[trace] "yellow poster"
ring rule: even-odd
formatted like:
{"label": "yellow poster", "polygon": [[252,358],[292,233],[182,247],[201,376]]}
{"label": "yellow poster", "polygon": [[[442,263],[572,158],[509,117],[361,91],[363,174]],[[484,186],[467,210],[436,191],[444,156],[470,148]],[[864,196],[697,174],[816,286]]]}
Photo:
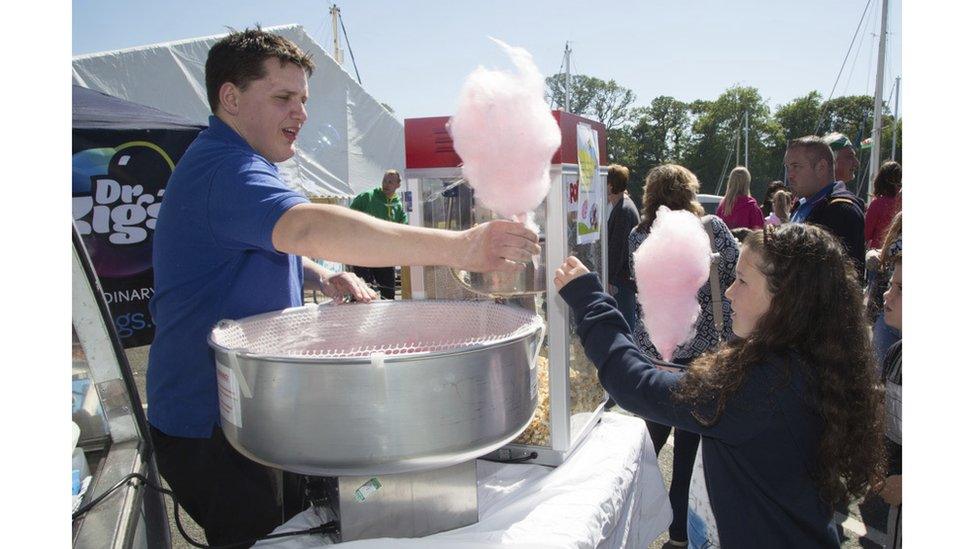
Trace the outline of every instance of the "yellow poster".
{"label": "yellow poster", "polygon": [[579,173],[579,179],[577,221],[577,243],[582,244],[595,242],[599,240],[600,232],[601,207],[600,194],[594,186],[598,174],[597,170],[599,161],[598,134],[589,124],[579,123],[577,127],[577,145]]}
{"label": "yellow poster", "polygon": [[578,162],[580,173],[580,192],[587,193],[591,191],[593,182],[596,178],[597,168],[599,160],[598,137],[597,133],[590,125],[583,123],[579,123],[577,127],[577,142]]}

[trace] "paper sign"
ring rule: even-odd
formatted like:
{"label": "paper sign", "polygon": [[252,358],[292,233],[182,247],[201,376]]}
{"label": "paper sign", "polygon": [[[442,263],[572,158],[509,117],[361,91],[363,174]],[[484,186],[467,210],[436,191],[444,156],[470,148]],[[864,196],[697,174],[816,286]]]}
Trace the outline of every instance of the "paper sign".
{"label": "paper sign", "polygon": [[220,414],[222,418],[239,428],[242,428],[241,410],[241,401],[240,390],[236,376],[231,368],[223,364],[217,358],[216,367]]}

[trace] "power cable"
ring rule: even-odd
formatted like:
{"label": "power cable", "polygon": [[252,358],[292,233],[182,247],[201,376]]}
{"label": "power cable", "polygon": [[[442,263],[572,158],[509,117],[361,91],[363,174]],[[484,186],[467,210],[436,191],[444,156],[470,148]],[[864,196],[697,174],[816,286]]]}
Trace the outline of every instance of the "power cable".
{"label": "power cable", "polygon": [[110,488],[81,507],[72,514],[72,520],[75,520],[89,511],[124,486],[133,486],[129,481],[136,480],[153,490],[169,496],[173,500],[174,517],[178,530],[190,545],[203,549],[227,549],[246,545],[250,546],[261,540],[267,540],[300,535],[327,534],[339,532],[339,527],[337,521],[331,521],[313,528],[298,531],[273,534],[258,538],[243,540],[231,544],[219,545],[208,545],[195,541],[186,531],[180,519],[179,506],[175,495],[172,491],[156,485],[143,475],[138,473],[131,473],[125,476]]}

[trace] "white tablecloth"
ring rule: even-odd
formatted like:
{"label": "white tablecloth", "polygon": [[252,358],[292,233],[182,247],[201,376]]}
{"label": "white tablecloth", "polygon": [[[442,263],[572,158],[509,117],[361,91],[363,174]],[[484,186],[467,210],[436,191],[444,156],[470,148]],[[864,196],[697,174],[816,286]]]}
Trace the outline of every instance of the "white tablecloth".
{"label": "white tablecloth", "polygon": [[[492,547],[627,548],[645,549],[671,523],[672,513],[652,445],[643,420],[609,412],[565,463],[555,469],[538,465],[506,464],[477,460],[479,523],[417,539],[377,539],[353,541],[340,544],[355,549],[369,549],[410,547],[471,549]],[[272,543],[264,542],[254,546],[268,549],[301,549],[329,545],[326,536],[297,536]],[[323,522],[310,509],[296,515],[273,533],[301,530],[319,525]]]}

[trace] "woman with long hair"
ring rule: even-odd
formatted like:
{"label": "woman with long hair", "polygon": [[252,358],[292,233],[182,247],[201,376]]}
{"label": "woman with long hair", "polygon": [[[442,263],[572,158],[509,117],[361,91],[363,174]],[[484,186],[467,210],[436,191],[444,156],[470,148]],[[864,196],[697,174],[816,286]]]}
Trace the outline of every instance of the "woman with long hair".
{"label": "woman with long hair", "polygon": [[894,217],[901,210],[902,169],[899,163],[892,161],[886,161],[880,167],[873,184],[873,195],[865,216],[865,235],[866,249],[879,249]]}
{"label": "woman with long hair", "polygon": [[[686,210],[702,218],[703,223],[711,237],[711,248],[720,255],[716,267],[719,286],[718,295],[713,296],[710,282],[706,282],[699,290],[697,296],[701,311],[696,322],[694,338],[674,351],[673,360],[680,364],[688,364],[704,352],[718,348],[720,343],[731,336],[731,309],[729,301],[721,296],[732,283],[735,277],[734,271],[739,252],[735,238],[722,220],[715,216],[704,216],[704,211],[696,198],[699,187],[697,177],[685,167],[674,164],[666,164],[651,169],[645,179],[642,208],[642,222],[630,233],[629,244],[631,269],[633,273],[633,253],[649,237],[659,206],[666,206],[673,211]],[[674,517],[669,530],[671,546],[679,546],[687,542],[686,517],[691,475],[700,438],[697,433],[674,428],[674,457],[669,495]],[[638,302],[636,327],[633,332],[636,344],[645,355],[657,359],[662,357],[653,344],[643,320],[643,312]],[[672,426],[648,421],[647,424],[656,453],[660,453],[672,430]],[[722,310],[721,319],[714,318],[718,308]]]}
{"label": "woman with long hair", "polygon": [[829,232],[817,226],[789,223],[749,234],[740,253],[735,282],[726,293],[732,303],[734,332],[738,337],[694,361],[686,371],[672,372],[655,367],[630,340],[626,323],[594,276],[574,257],[567,258],[554,277],[557,289],[573,310],[584,350],[598,368],[600,381],[620,407],[646,418],[703,435],[695,465],[688,516],[689,540],[692,547],[840,547],[833,512],[884,478],[883,405],[867,331],[850,329],[861,324],[864,312],[859,281],[843,245]]}
{"label": "woman with long hair", "polygon": [[723,199],[718,203],[717,214],[726,224],[730,229],[741,228],[755,229],[763,227],[764,221],[762,212],[756,200],[750,194],[751,176],[747,168],[738,165],[731,172],[728,178],[727,189]]}

